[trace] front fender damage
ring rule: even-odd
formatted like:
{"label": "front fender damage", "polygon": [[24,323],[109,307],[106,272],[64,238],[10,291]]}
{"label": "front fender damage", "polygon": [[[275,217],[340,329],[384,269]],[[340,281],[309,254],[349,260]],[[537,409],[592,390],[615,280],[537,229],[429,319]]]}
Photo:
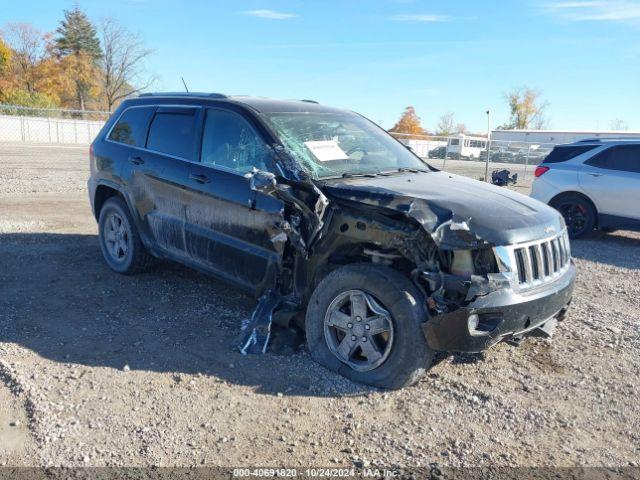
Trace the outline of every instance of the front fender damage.
{"label": "front fender damage", "polygon": [[[268,346],[274,314],[278,309],[301,312],[314,287],[322,277],[332,269],[349,262],[377,262],[386,264],[405,272],[423,292],[430,318],[453,311],[468,304],[477,298],[508,285],[508,278],[497,270],[480,275],[456,275],[450,271],[454,251],[492,249],[493,243],[474,230],[474,219],[461,216],[435,202],[403,196],[397,192],[387,191],[369,195],[363,190],[321,188],[310,180],[278,180],[267,192],[283,202],[282,218],[272,226],[270,237],[281,256],[276,282],[264,289],[250,320],[245,323],[239,345],[241,353],[264,353]],[[256,182],[256,190],[265,191],[260,182]]]}
{"label": "front fender damage", "polygon": [[300,303],[287,290],[287,267],[297,258],[307,259],[310,245],[318,239],[324,225],[325,214],[329,202],[326,196],[311,182],[291,181],[276,182],[273,176],[273,182],[256,181],[255,177],[263,173],[255,170],[248,174],[252,191],[266,193],[280,199],[285,205],[281,220],[274,224],[270,232],[270,239],[281,256],[276,283],[268,288],[261,296],[251,318],[243,325],[239,348],[241,353],[265,353],[269,342],[274,312],[286,304],[296,306]]}

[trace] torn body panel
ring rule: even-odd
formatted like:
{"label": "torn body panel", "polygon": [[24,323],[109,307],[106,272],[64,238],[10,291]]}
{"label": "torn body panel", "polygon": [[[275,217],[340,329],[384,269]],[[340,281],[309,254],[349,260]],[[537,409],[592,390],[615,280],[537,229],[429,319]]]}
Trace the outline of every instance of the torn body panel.
{"label": "torn body panel", "polygon": [[[513,274],[502,271],[492,247],[523,237],[548,236],[548,228],[561,231],[563,226],[558,217],[535,204],[521,201],[520,197],[493,192],[488,196],[507,204],[516,203],[518,212],[499,218],[492,213],[473,205],[465,205],[458,209],[450,201],[440,201],[440,193],[426,188],[442,183],[442,187],[449,185],[448,174],[415,174],[383,177],[376,187],[378,178],[333,180],[321,183],[317,188],[311,181],[287,182],[276,186],[271,193],[281,199],[285,205],[282,223],[278,225],[278,233],[271,238],[293,247],[284,250],[281,275],[276,290],[289,302],[302,309],[319,281],[332,270],[348,263],[365,262],[383,263],[403,272],[413,280],[423,294],[429,315],[424,322],[433,326],[427,330],[432,338],[443,320],[460,315],[466,319],[474,310],[473,304],[481,298],[500,292],[512,292]],[[524,213],[538,217],[534,227],[512,219]],[[491,224],[500,222],[505,228],[497,232],[487,227],[487,215]],[[411,184],[409,193],[400,189],[406,182]],[[420,185],[420,196],[415,192],[416,184]],[[540,221],[548,221],[545,231]],[[473,194],[468,202],[478,201]],[[433,340],[434,344],[443,345],[443,341]],[[513,207],[495,207],[499,210]]]}
{"label": "torn body panel", "polygon": [[282,302],[282,298],[280,294],[274,290],[267,290],[260,298],[250,320],[242,328],[243,332],[239,347],[241,354],[256,354],[265,353],[268,345],[271,333],[271,326],[273,319],[274,310],[280,306]]}

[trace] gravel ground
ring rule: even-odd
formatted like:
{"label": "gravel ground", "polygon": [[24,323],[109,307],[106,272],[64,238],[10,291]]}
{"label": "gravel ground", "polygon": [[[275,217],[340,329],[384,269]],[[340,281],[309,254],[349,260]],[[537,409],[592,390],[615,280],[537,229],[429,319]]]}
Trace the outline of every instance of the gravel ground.
{"label": "gravel ground", "polygon": [[[572,242],[579,273],[573,307],[552,340],[531,339],[518,348],[500,344],[484,355],[445,356],[416,386],[392,393],[358,386],[318,366],[303,349],[292,348],[291,332],[279,332],[275,352],[260,356],[241,356],[234,348],[241,322],[252,312],[253,300],[231,287],[177,265],[162,263],[149,273],[133,277],[116,276],[102,261],[85,190],[87,172],[84,149],[0,147],[0,464],[47,466],[245,466],[427,466],[432,463],[453,466],[638,466],[640,462],[640,416],[638,406],[640,367],[640,235],[636,233],[595,234],[589,239]],[[448,165],[456,174],[464,170],[464,162]],[[468,174],[477,179],[478,167],[470,165]]]}

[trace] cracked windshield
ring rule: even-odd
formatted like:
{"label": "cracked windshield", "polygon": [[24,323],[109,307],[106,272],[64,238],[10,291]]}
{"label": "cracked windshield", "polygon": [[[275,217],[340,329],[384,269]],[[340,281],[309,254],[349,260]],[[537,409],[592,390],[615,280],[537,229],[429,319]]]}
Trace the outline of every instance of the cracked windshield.
{"label": "cracked windshield", "polygon": [[315,179],[355,175],[384,173],[411,170],[430,171],[429,166],[381,129],[366,119],[355,114],[329,113],[272,113],[264,114],[283,144],[309,174]]}

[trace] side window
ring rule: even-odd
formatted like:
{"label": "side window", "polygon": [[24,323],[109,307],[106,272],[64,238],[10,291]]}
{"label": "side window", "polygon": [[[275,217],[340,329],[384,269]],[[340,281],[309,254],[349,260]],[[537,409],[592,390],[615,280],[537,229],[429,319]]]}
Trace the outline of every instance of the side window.
{"label": "side window", "polygon": [[599,168],[612,170],[629,172],[640,173],[640,146],[636,145],[624,145],[610,148],[590,159],[584,163]]}
{"label": "side window", "polygon": [[155,107],[135,107],[126,109],[110,132],[108,139],[117,142],[139,147],[144,147],[149,122],[155,110]]}
{"label": "side window", "polygon": [[613,165],[612,160],[612,147],[603,151],[586,161],[585,164],[599,168],[606,169],[612,169]]}
{"label": "side window", "polygon": [[194,160],[194,156],[196,133],[196,109],[192,108],[179,108],[159,107],[150,126],[147,144],[148,149],[190,160]]}
{"label": "side window", "polygon": [[561,163],[567,161],[591,150],[598,147],[595,145],[581,145],[579,146],[556,146],[543,161],[543,163]]}
{"label": "side window", "polygon": [[201,162],[205,164],[232,169],[241,173],[246,173],[254,167],[260,170],[268,170],[269,151],[263,141],[247,121],[235,112],[215,109],[208,109],[206,116],[202,144]]}
{"label": "side window", "polygon": [[614,148],[614,153],[613,153],[615,169],[628,172],[640,173],[640,145],[622,145]]}

